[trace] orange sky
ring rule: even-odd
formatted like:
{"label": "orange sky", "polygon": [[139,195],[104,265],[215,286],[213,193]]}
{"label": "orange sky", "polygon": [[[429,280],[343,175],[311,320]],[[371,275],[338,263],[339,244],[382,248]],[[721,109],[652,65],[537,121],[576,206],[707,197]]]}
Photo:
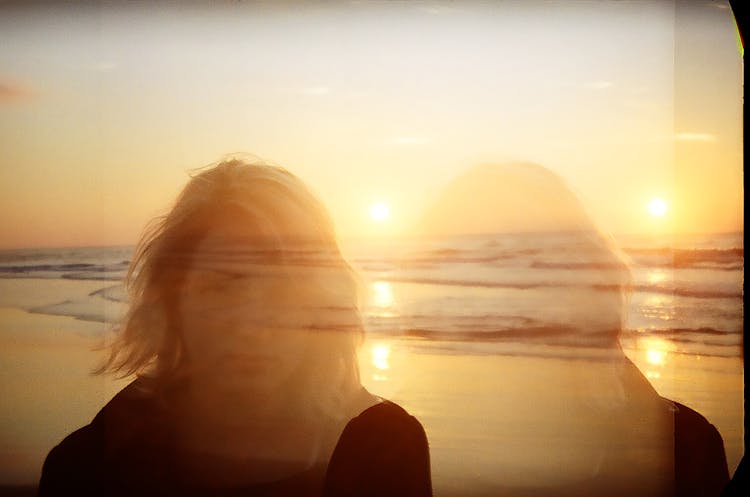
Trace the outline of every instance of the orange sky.
{"label": "orange sky", "polygon": [[[641,2],[419,3],[338,3],[310,7],[227,3],[216,7],[138,6],[0,7],[0,215],[0,247],[133,244],[149,219],[167,209],[192,168],[204,166],[231,152],[250,152],[284,166],[307,181],[329,207],[342,235],[383,235],[406,232],[437,193],[452,179],[476,164],[517,160],[534,161],[558,173],[573,187],[602,227],[612,232],[727,231],[742,229],[742,73],[731,10],[719,1],[698,3]],[[648,215],[647,204],[656,195],[667,200],[670,209],[662,219]],[[391,218],[378,224],[368,214],[375,201],[390,205]]]}

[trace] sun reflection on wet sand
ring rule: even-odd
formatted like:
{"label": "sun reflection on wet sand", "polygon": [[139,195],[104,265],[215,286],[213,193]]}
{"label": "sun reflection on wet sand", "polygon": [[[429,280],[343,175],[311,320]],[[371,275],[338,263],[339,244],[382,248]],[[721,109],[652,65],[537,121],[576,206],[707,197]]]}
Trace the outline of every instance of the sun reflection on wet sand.
{"label": "sun reflection on wet sand", "polygon": [[383,344],[377,344],[373,346],[371,352],[372,359],[372,363],[377,369],[382,370],[388,370],[390,367],[388,359],[390,355],[390,346]]}
{"label": "sun reflection on wet sand", "polygon": [[647,361],[651,364],[660,366],[664,364],[666,352],[662,350],[652,349],[646,350]]}
{"label": "sun reflection on wet sand", "polygon": [[647,279],[648,283],[652,284],[665,283],[668,279],[668,274],[666,270],[662,269],[653,269],[648,271]]}
{"label": "sun reflection on wet sand", "polygon": [[369,346],[369,362],[372,369],[372,380],[378,382],[384,382],[390,380],[387,371],[391,369],[390,359],[391,353],[391,349],[389,345],[384,343],[375,343]]}
{"label": "sun reflection on wet sand", "polygon": [[662,321],[672,321],[675,317],[674,298],[670,295],[650,295],[645,301],[641,311],[645,317],[653,319],[658,319]]}
{"label": "sun reflection on wet sand", "polygon": [[656,338],[642,338],[637,340],[636,347],[640,352],[643,359],[644,371],[647,378],[652,379],[657,379],[661,378],[663,370],[668,364],[671,353],[675,351],[675,345],[667,340]]}
{"label": "sun reflection on wet sand", "polygon": [[370,314],[380,317],[390,317],[394,316],[393,307],[395,302],[391,285],[388,281],[374,281],[371,285],[371,304],[372,308]]}

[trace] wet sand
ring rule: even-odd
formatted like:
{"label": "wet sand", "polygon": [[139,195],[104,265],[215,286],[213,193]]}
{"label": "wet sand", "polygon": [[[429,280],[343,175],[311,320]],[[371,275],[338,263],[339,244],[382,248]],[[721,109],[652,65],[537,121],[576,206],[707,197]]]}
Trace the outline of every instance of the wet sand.
{"label": "wet sand", "polygon": [[[601,437],[609,437],[612,444],[626,443],[626,430],[638,429],[644,445],[666,433],[671,440],[671,425],[639,424],[639,410],[628,413],[614,406],[609,421],[602,421],[598,414],[589,412],[581,402],[582,398],[590,397],[617,405],[608,388],[614,384],[607,368],[583,361],[572,369],[569,360],[549,357],[470,355],[439,352],[439,344],[433,343],[426,347],[412,340],[373,340],[365,344],[360,359],[363,383],[373,392],[396,401],[420,419],[429,437],[436,495],[453,495],[469,488],[487,489],[488,495],[501,486],[556,485],[574,481],[595,470],[595,448]],[[657,394],[682,403],[698,411],[717,427],[724,440],[730,474],[734,472],[743,453],[743,379],[741,359],[690,356],[666,353],[657,365],[648,361],[654,357],[653,349],[630,349],[625,353],[649,379]]]}
{"label": "wet sand", "polygon": [[43,460],[49,450],[70,432],[88,423],[98,411],[126,382],[90,375],[91,370],[102,359],[102,353],[92,350],[100,342],[94,337],[101,332],[101,324],[80,321],[65,317],[55,317],[29,313],[16,309],[0,308],[0,396],[3,400],[0,408],[0,484],[35,484],[38,480]]}
{"label": "wet sand", "polygon": [[[395,401],[420,419],[430,439],[435,495],[450,495],[456,489],[500,483],[521,485],[529,481],[564,482],[591,471],[593,450],[576,459],[571,457],[570,447],[551,442],[561,425],[547,422],[561,409],[568,409],[570,396],[581,397],[569,387],[592,388],[559,372],[570,371],[567,361],[557,358],[455,354],[435,343],[426,344],[414,339],[367,339],[360,352],[362,382],[372,392]],[[66,435],[89,422],[102,406],[128,381],[92,376],[89,371],[102,359],[102,353],[93,350],[103,332],[103,324],[31,313],[11,307],[0,307],[0,450],[0,485],[36,485],[45,454]],[[741,359],[692,356],[664,353],[656,360],[648,348],[626,350],[631,359],[647,374],[658,393],[696,409],[718,428],[724,439],[731,475],[743,452],[743,380]],[[597,434],[611,433],[606,426],[595,426],[583,419],[564,428],[578,433],[581,439],[597,440]],[[555,459],[567,457],[567,467],[562,473]],[[531,426],[549,426],[533,435],[527,428]],[[517,419],[525,420],[525,428],[511,425]],[[525,398],[537,399],[531,405]]]}

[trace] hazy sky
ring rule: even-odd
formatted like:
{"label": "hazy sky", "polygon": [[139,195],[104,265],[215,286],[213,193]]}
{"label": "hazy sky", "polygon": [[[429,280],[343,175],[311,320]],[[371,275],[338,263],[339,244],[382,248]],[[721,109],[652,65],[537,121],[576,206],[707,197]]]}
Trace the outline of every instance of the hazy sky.
{"label": "hazy sky", "polygon": [[[731,10],[723,2],[622,2],[352,2],[321,5],[227,2],[209,6],[87,4],[83,6],[0,7],[0,247],[133,244],[148,219],[165,211],[187,179],[187,171],[214,162],[229,152],[249,152],[287,168],[305,180],[330,208],[341,234],[383,234],[407,231],[433,196],[452,179],[476,164],[524,159],[542,164],[566,178],[604,229],[615,232],[669,231],[728,231],[742,228],[742,97],[741,62]],[[646,205],[655,196],[664,197],[670,209],[663,218],[650,217]],[[377,224],[368,214],[375,201],[389,205],[391,218]]]}

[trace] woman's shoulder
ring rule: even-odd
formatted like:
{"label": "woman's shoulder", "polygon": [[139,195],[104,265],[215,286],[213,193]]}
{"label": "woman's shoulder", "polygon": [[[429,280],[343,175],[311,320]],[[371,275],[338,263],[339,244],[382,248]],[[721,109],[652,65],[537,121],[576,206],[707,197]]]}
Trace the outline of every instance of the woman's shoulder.
{"label": "woman's shoulder", "polygon": [[393,452],[405,453],[410,451],[425,452],[428,444],[425,431],[419,420],[397,404],[389,400],[379,399],[379,401],[365,409],[358,415],[349,421],[340,437],[336,451],[346,453],[350,455],[365,454],[385,454]]}
{"label": "woman's shoulder", "polygon": [[76,461],[79,466],[81,461],[91,460],[96,461],[101,457],[107,432],[112,430],[115,419],[133,418],[133,410],[143,406],[145,402],[137,381],[130,384],[114,396],[97,414],[90,423],[74,431],[68,435],[51,450],[45,461],[44,471],[67,466]]}
{"label": "woman's shoulder", "polygon": [[675,472],[677,491],[678,495],[718,495],[729,482],[729,474],[725,450],[722,437],[717,428],[706,419],[703,415],[687,406],[678,402],[671,401],[674,406],[674,438]]}
{"label": "woman's shoulder", "polygon": [[370,496],[381,495],[404,496],[431,496],[431,485],[429,451],[425,430],[417,419],[396,403],[384,400],[369,407],[349,422],[341,436],[329,464],[324,495],[329,496]]}
{"label": "woman's shoulder", "polygon": [[93,423],[76,430],[67,436],[49,452],[43,464],[38,493],[39,496],[52,495],[68,495],[74,491],[80,495],[94,495],[84,489],[94,488],[93,482],[101,472],[99,466],[101,459],[102,439],[101,434]]}
{"label": "woman's shoulder", "polygon": [[39,495],[66,495],[68,490],[73,490],[80,495],[88,495],[87,489],[97,488],[97,482],[104,466],[106,453],[117,445],[117,439],[123,440],[131,435],[133,431],[140,428],[136,425],[140,423],[138,414],[153,409],[153,400],[142,390],[139,381],[134,381],[113,397],[98,413],[90,423],[69,434],[50,451],[43,464],[39,487]]}
{"label": "woman's shoulder", "polygon": [[383,399],[379,399],[379,401],[366,409],[350,421],[347,427],[357,431],[361,430],[371,434],[374,429],[377,433],[390,432],[396,433],[413,432],[417,432],[424,433],[424,430],[417,418],[411,415],[403,408],[397,404],[391,401]]}

